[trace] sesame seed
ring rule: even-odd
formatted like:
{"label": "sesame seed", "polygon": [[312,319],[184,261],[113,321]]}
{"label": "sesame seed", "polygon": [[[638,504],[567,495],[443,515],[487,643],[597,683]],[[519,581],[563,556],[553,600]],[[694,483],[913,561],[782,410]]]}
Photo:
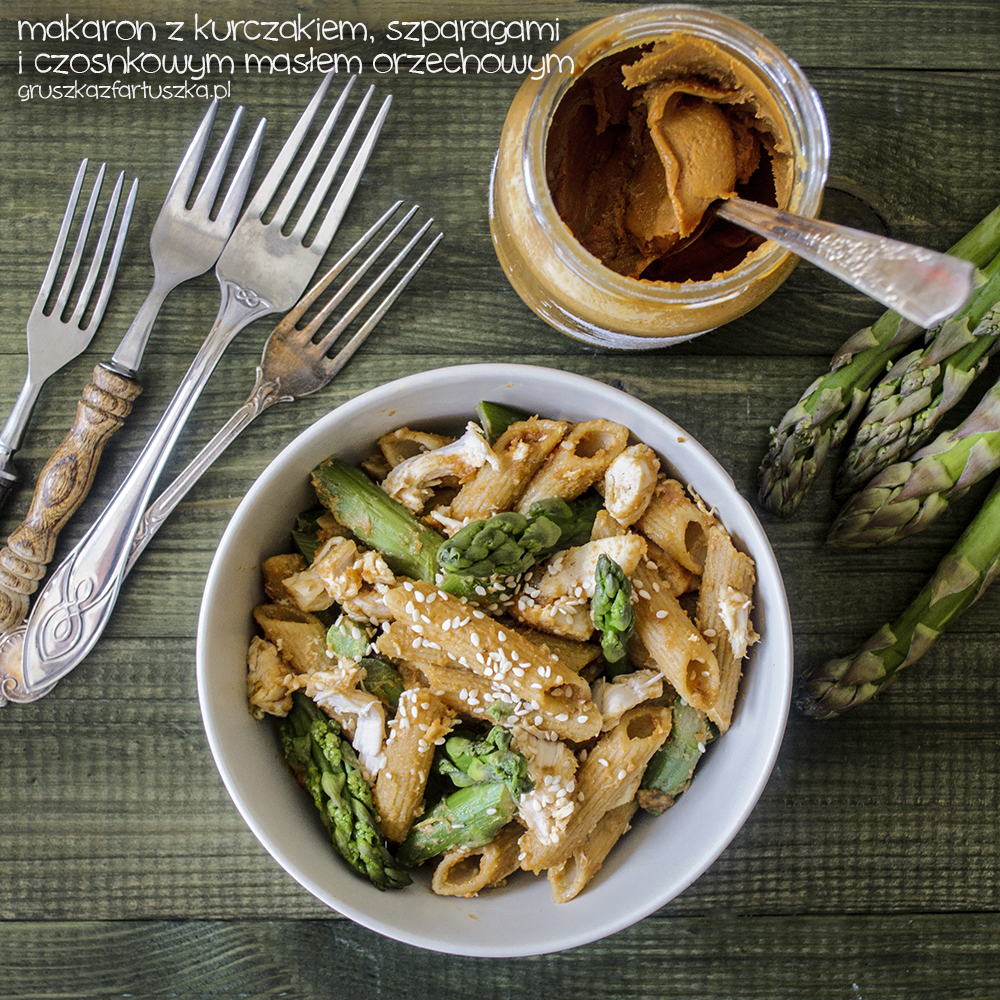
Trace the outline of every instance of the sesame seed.
{"label": "sesame seed", "polygon": [[624,780],[627,776],[628,772],[623,768],[618,771],[617,775],[617,779],[620,781]]}
{"label": "sesame seed", "polygon": [[668,612],[665,610],[660,610],[656,612],[655,617],[660,620],[664,619],[668,616]]}

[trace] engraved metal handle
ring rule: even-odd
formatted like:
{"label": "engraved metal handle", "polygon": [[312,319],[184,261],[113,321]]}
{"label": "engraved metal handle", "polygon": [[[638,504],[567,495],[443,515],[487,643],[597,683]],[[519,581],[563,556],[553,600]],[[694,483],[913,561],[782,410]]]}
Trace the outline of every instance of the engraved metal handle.
{"label": "engraved metal handle", "polygon": [[294,401],[294,395],[282,394],[279,380],[264,380],[262,368],[258,364],[255,384],[252,392],[241,406],[189,464],[153,502],[142,516],[123,575],[127,574],[159,528],[195,483],[246,427],[259,415],[276,403]]}
{"label": "engraved metal handle", "polygon": [[49,577],[28,620],[22,657],[23,685],[30,690],[46,687],[62,678],[84,659],[103,633],[115,605],[136,532],[158,478],[178,436],[214,368],[236,334],[255,319],[275,310],[270,302],[228,280],[222,280],[222,303],[215,323],[135,465],[104,512],[70,554]]}
{"label": "engraved metal handle", "polygon": [[735,198],[717,203],[715,208],[717,216],[774,241],[924,328],[932,327],[958,311],[972,295],[975,267],[969,262],[924,248],[827,222],[796,216],[772,207]]}

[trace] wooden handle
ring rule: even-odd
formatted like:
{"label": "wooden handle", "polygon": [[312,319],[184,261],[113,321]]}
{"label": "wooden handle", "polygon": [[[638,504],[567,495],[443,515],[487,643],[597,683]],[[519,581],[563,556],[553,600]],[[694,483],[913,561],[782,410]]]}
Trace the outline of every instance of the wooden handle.
{"label": "wooden handle", "polygon": [[54,554],[58,535],[89,493],[105,443],[122,425],[141,389],[138,382],[98,365],[94,371],[93,381],[83,391],[73,426],[41,471],[26,518],[8,538],[7,546],[0,552],[0,629],[7,630],[18,626],[27,615],[30,595],[35,592]]}

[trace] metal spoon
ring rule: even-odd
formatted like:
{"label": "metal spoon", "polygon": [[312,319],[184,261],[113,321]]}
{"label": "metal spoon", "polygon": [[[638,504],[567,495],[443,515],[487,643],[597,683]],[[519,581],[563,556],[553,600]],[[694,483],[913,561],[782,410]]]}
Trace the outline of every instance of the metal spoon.
{"label": "metal spoon", "polygon": [[973,291],[975,268],[970,262],[924,248],[827,222],[794,215],[773,207],[736,198],[716,202],[712,209],[716,216],[774,241],[924,328],[932,327],[956,312],[967,302]]}

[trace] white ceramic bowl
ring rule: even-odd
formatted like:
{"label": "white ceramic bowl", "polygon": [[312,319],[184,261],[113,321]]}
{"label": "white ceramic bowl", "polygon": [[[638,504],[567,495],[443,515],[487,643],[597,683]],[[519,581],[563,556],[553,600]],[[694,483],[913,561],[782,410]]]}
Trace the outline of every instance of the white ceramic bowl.
{"label": "white ceramic bowl", "polygon": [[[725,471],[701,446],[657,410],[613,387],[570,373],[532,366],[486,364],[441,369],[400,379],[354,398],[312,425],[274,459],[240,504],[222,539],[208,575],[198,624],[197,671],[199,697],[208,740],[221,776],[238,810],[263,846],[292,877],[331,908],[373,930],[412,945],[462,955],[501,957],[533,955],[579,946],[625,928],[666,904],[694,881],[715,861],[748,817],[766,783],[780,745],[790,700],[793,662],[789,613],[778,566],[758,520]],[[741,548],[755,558],[758,575],[755,622],[763,638],[752,648],[732,726],[701,761],[690,789],[660,818],[637,814],[633,828],[615,848],[598,875],[576,900],[554,905],[546,878],[519,873],[505,887],[469,900],[434,896],[423,872],[407,890],[380,892],[351,873],[335,854],[312,803],[286,770],[272,724],[251,718],[245,696],[245,653],[254,628],[250,609],[263,598],[258,567],[265,557],[287,549],[293,516],[314,502],[308,474],[317,463],[334,452],[350,462],[365,458],[378,435],[402,425],[463,425],[484,398],[560,419],[608,418],[626,424],[638,438],[654,447],[676,475],[715,508]]]}

